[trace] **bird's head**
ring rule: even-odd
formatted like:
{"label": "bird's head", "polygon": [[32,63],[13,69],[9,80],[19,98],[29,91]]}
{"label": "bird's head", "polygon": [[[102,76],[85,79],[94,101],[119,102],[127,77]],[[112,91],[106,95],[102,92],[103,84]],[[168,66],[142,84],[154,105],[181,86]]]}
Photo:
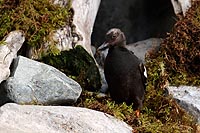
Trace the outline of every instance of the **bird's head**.
{"label": "bird's head", "polygon": [[111,29],[107,32],[105,38],[105,42],[97,49],[100,51],[104,50],[111,47],[118,46],[124,47],[126,43],[126,38],[124,34],[120,29],[117,28],[113,28]]}

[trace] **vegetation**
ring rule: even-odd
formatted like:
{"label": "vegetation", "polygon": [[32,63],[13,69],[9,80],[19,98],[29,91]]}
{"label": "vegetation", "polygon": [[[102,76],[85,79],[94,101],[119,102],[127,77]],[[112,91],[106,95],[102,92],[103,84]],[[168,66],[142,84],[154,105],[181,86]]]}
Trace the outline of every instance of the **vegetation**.
{"label": "vegetation", "polygon": [[167,37],[163,43],[160,56],[162,55],[164,59],[164,63],[166,67],[166,70],[169,75],[169,80],[171,84],[176,85],[184,84],[187,85],[200,85],[200,32],[200,1],[196,1],[193,5],[191,9],[189,9],[189,10],[184,18],[180,17],[180,20],[176,23],[172,32]]}
{"label": "vegetation", "polygon": [[70,10],[71,5],[70,4],[65,8],[60,7],[49,2],[51,0],[0,0],[0,40],[10,32],[10,31],[15,30],[23,30],[25,34],[26,39],[26,43],[30,46],[35,47],[39,49],[45,40],[50,39],[48,38],[44,38],[46,37],[52,32],[57,29],[65,25],[70,24],[70,20],[71,20],[72,14]]}

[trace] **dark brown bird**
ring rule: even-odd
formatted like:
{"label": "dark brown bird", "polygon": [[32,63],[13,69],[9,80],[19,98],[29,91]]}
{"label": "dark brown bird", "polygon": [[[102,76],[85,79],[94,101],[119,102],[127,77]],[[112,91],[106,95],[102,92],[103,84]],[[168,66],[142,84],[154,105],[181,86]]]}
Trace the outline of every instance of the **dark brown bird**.
{"label": "dark brown bird", "polygon": [[126,47],[125,49],[126,42],[126,38],[124,34],[120,29],[114,28],[110,30],[106,33],[106,35],[105,42],[98,49],[99,51],[102,50],[109,48],[108,54],[106,57],[104,65],[104,72],[106,80],[107,81],[110,94],[111,98],[117,102],[125,102],[129,104],[133,103],[133,106],[136,111],[136,116],[139,117],[139,110],[142,108],[143,104],[144,97],[146,85],[146,80],[147,76],[146,74],[146,70],[144,66],[141,62],[139,58],[136,57],[132,51],[129,51]]}

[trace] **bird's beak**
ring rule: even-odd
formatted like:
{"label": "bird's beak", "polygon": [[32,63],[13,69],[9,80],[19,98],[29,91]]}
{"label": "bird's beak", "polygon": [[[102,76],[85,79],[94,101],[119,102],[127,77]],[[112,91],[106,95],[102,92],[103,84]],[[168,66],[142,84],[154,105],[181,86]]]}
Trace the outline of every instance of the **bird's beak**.
{"label": "bird's beak", "polygon": [[97,51],[102,51],[107,49],[108,47],[109,49],[109,43],[108,42],[104,42],[101,46],[98,47]]}

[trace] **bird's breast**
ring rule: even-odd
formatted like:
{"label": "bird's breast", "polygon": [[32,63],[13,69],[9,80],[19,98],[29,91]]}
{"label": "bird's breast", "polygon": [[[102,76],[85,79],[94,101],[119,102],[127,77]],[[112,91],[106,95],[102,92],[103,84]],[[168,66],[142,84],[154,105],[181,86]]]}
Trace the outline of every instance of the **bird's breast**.
{"label": "bird's breast", "polygon": [[114,75],[124,75],[130,72],[131,69],[135,69],[137,68],[139,63],[137,57],[133,54],[129,52],[131,51],[118,49],[113,49],[111,52],[110,50],[106,58],[104,66],[105,74]]}

